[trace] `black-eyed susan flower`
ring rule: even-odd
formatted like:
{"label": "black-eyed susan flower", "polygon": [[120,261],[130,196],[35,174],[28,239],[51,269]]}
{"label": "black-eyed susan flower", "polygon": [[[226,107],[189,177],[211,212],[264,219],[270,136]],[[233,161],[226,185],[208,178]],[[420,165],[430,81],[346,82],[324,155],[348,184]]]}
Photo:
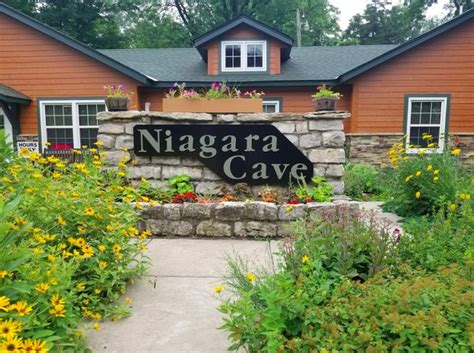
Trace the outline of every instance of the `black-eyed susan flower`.
{"label": "black-eyed susan flower", "polygon": [[49,287],[50,286],[46,283],[39,283],[35,288],[35,290],[41,293],[46,293],[48,291]]}
{"label": "black-eyed susan flower", "polygon": [[53,306],[57,306],[61,305],[64,306],[65,304],[65,300],[60,297],[59,294],[54,294],[51,299],[51,303]]}
{"label": "black-eyed susan flower", "polygon": [[0,352],[17,353],[22,353],[24,352],[23,348],[23,344],[21,338],[15,336],[11,336],[1,343],[0,344]]}
{"label": "black-eyed susan flower", "polygon": [[255,281],[257,277],[256,276],[255,274],[250,272],[251,273],[247,273],[246,276],[247,280],[249,280],[251,282]]}
{"label": "black-eyed susan flower", "polygon": [[8,297],[4,296],[0,296],[0,311],[8,312],[10,309],[9,310],[10,305],[10,301]]}
{"label": "black-eyed susan flower", "polygon": [[50,349],[46,348],[46,342],[39,340],[34,340],[32,343],[32,352],[37,353],[48,353]]}
{"label": "black-eyed susan flower", "polygon": [[310,259],[308,255],[304,255],[301,259],[301,262],[304,264],[308,262],[309,262]]}
{"label": "black-eyed susan flower", "polygon": [[218,294],[219,294],[225,289],[224,285],[218,285],[213,287],[213,291]]}
{"label": "black-eyed susan flower", "polygon": [[16,310],[19,316],[24,316],[28,314],[32,311],[32,306],[29,306],[27,302],[25,301],[19,301],[14,304],[13,303],[10,307],[11,310]]}
{"label": "black-eyed susan flower", "polygon": [[125,299],[125,304],[130,305],[132,302],[132,300],[128,297],[126,298]]}
{"label": "black-eyed susan flower", "polygon": [[98,246],[98,250],[101,252],[104,252],[106,250],[106,246],[101,244],[101,245]]}
{"label": "black-eyed susan flower", "polygon": [[88,207],[84,210],[84,214],[87,216],[93,216],[95,215],[95,211],[92,207]]}
{"label": "black-eyed susan flower", "polygon": [[103,270],[104,269],[108,266],[107,262],[105,261],[99,261],[99,268]]}
{"label": "black-eyed susan flower", "polygon": [[415,196],[418,200],[421,196],[421,193],[422,192],[418,191],[415,193]]}
{"label": "black-eyed susan flower", "polygon": [[50,314],[56,317],[65,317],[66,312],[65,311],[64,305],[59,304],[57,305],[53,305],[53,306],[49,311]]}
{"label": "black-eyed susan flower", "polygon": [[94,323],[96,324],[92,324],[94,325],[92,326],[94,330],[99,331],[101,327],[102,326],[98,323]]}
{"label": "black-eyed susan flower", "polygon": [[8,276],[9,273],[8,272],[4,270],[0,270],[0,279],[2,279]]}
{"label": "black-eyed susan flower", "polygon": [[428,165],[426,168],[427,171],[431,171],[433,169],[432,165]]}
{"label": "black-eyed susan flower", "polygon": [[460,155],[461,151],[461,149],[457,148],[451,151],[452,156],[453,155],[456,156]]}
{"label": "black-eyed susan flower", "polygon": [[62,226],[66,225],[66,223],[64,219],[59,215],[57,218],[57,221],[58,225]]}

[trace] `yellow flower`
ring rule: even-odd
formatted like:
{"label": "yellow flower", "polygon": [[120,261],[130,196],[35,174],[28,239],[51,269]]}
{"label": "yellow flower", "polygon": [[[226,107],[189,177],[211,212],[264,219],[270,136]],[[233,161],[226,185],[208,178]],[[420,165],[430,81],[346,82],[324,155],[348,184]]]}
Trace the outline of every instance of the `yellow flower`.
{"label": "yellow flower", "polygon": [[428,165],[426,168],[427,171],[431,171],[433,169],[432,165]]}
{"label": "yellow flower", "polygon": [[116,174],[121,177],[125,177],[126,175],[126,173],[122,171],[120,171]]}
{"label": "yellow flower", "polygon": [[440,171],[438,170],[440,169],[435,169],[437,170],[434,170],[433,174],[436,175],[438,175]]}
{"label": "yellow flower", "polygon": [[54,256],[50,254],[47,255],[47,260],[52,263],[56,261],[56,260],[55,256]]}
{"label": "yellow flower", "polygon": [[129,305],[133,302],[132,301],[128,296],[126,299],[125,297],[125,302],[128,306]]}
{"label": "yellow flower", "polygon": [[430,143],[426,146],[429,148],[434,148],[438,145],[435,143]]}
{"label": "yellow flower", "polygon": [[32,311],[32,306],[28,306],[28,303],[25,301],[20,301],[10,306],[10,309],[15,310],[17,311],[19,316],[23,316],[28,314],[28,313]]}
{"label": "yellow flower", "polygon": [[140,244],[140,249],[142,252],[146,252],[148,249],[146,245],[144,244]]}
{"label": "yellow flower", "polygon": [[3,270],[0,270],[0,279],[1,279],[5,278],[8,274],[8,272]]}
{"label": "yellow flower", "polygon": [[469,200],[471,197],[472,196],[468,193],[461,193],[460,196],[461,200],[466,201],[464,200]]}
{"label": "yellow flower", "polygon": [[22,339],[15,336],[11,336],[4,341],[0,344],[0,352],[4,353],[24,353]]}
{"label": "yellow flower", "polygon": [[10,303],[9,298],[5,296],[0,296],[0,311],[8,312],[9,311],[9,307]]}
{"label": "yellow flower", "polygon": [[415,193],[415,196],[418,200],[421,196],[421,193],[422,192],[418,191]]}
{"label": "yellow flower", "polygon": [[93,326],[93,329],[97,331],[99,331],[101,327],[99,323],[95,323]]}
{"label": "yellow flower", "polygon": [[64,305],[60,304],[56,305],[54,305],[49,311],[50,314],[56,317],[65,317],[65,312]]}
{"label": "yellow flower", "polygon": [[14,336],[22,330],[22,327],[20,322],[11,319],[7,321],[1,321],[0,319],[0,337],[8,338]]}
{"label": "yellow flower", "polygon": [[116,244],[117,245],[113,245],[112,250],[116,253],[120,252],[122,248],[120,245]]}
{"label": "yellow flower", "polygon": [[461,149],[458,148],[451,151],[451,153],[452,155],[457,156],[461,153]]}
{"label": "yellow flower", "polygon": [[102,143],[104,142],[98,141],[93,144],[97,146],[101,146],[104,144]]}
{"label": "yellow flower", "polygon": [[38,179],[42,178],[44,176],[40,173],[33,173],[32,176],[33,178]]}
{"label": "yellow flower", "polygon": [[418,155],[422,155],[426,153],[426,150],[424,149],[420,149],[417,153]]}
{"label": "yellow flower", "polygon": [[84,215],[90,216],[94,216],[95,214],[95,210],[93,208],[89,207],[87,208],[86,208],[84,212],[86,214]]}
{"label": "yellow flower", "polygon": [[99,244],[98,249],[100,252],[104,252],[106,250],[106,246],[104,245],[100,245]]}
{"label": "yellow flower", "polygon": [[434,182],[437,182],[439,179],[438,175],[437,177],[436,175],[433,179]]}
{"label": "yellow flower", "polygon": [[57,218],[57,223],[61,226],[67,225],[66,224],[66,223],[63,218],[59,215]]}
{"label": "yellow flower", "polygon": [[49,285],[45,283],[42,283],[38,284],[35,288],[35,290],[41,293],[46,293],[49,288]]}
{"label": "yellow flower", "polygon": [[64,306],[65,304],[65,300],[61,298],[60,298],[59,294],[56,294],[52,296],[51,300],[51,304],[53,304],[55,306]]}
{"label": "yellow flower", "polygon": [[405,178],[405,182],[409,182],[413,177],[413,175],[410,175]]}
{"label": "yellow flower", "polygon": [[423,134],[422,139],[425,140],[429,140],[433,138],[432,135],[428,134],[424,133],[426,134]]}
{"label": "yellow flower", "polygon": [[99,261],[99,268],[103,270],[104,269],[106,268],[108,264],[107,263],[106,261]]}
{"label": "yellow flower", "polygon": [[85,284],[83,282],[79,282],[76,286],[76,287],[79,291],[83,291],[85,288]]}
{"label": "yellow flower", "polygon": [[102,291],[103,290],[99,288],[95,288],[97,289],[94,289],[94,293],[97,295],[99,295]]}
{"label": "yellow flower", "polygon": [[457,205],[455,204],[450,204],[449,208],[451,211],[455,211],[457,209]]}
{"label": "yellow flower", "polygon": [[40,248],[36,248],[33,250],[34,254],[38,255],[44,252],[44,250]]}
{"label": "yellow flower", "polygon": [[247,280],[251,281],[251,282],[255,281],[257,277],[256,276],[254,273],[247,273],[246,276]]}
{"label": "yellow flower", "polygon": [[93,256],[94,255],[94,251],[92,247],[88,244],[82,247],[83,257],[85,258],[89,258]]}
{"label": "yellow flower", "polygon": [[48,353],[49,351],[49,349],[45,347],[46,342],[38,340],[36,340],[32,342],[32,352],[37,353]]}
{"label": "yellow flower", "polygon": [[306,263],[309,262],[310,259],[309,256],[305,255],[301,258],[302,263]]}
{"label": "yellow flower", "polygon": [[218,286],[214,286],[213,289],[214,292],[219,294],[220,293],[224,290],[224,285],[216,285]]}
{"label": "yellow flower", "polygon": [[421,171],[417,171],[415,175],[418,177],[423,173]]}

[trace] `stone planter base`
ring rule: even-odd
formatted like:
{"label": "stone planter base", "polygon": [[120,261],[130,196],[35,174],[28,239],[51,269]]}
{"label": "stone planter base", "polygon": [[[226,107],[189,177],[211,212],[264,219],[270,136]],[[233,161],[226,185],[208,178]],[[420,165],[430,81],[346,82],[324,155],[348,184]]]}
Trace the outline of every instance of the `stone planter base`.
{"label": "stone planter base", "polygon": [[291,222],[302,219],[310,219],[310,217],[323,214],[329,211],[337,211],[342,208],[347,209],[351,212],[358,212],[360,203],[351,201],[337,201],[325,203],[314,203],[295,205],[282,204],[278,205],[271,203],[255,201],[256,202],[233,202],[202,204],[169,204],[152,206],[144,203],[143,219],[146,227],[151,230],[154,236],[181,237],[224,237],[253,238],[257,237],[274,238],[285,237],[291,235],[293,228]]}

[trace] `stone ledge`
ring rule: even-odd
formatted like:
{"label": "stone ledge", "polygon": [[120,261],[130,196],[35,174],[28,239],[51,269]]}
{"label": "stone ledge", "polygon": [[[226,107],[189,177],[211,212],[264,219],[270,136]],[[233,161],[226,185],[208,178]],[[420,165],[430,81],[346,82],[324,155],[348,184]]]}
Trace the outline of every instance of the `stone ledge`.
{"label": "stone ledge", "polygon": [[338,200],[331,202],[313,203],[293,205],[285,204],[276,205],[276,204],[258,201],[246,202],[231,202],[200,204],[191,203],[179,204],[152,205],[145,203],[141,203],[143,221],[152,232],[154,236],[191,237],[257,237],[276,238],[291,235],[291,222],[299,220],[308,220],[329,211],[337,211],[341,208],[347,208],[354,213],[359,211],[359,203],[353,201]]}

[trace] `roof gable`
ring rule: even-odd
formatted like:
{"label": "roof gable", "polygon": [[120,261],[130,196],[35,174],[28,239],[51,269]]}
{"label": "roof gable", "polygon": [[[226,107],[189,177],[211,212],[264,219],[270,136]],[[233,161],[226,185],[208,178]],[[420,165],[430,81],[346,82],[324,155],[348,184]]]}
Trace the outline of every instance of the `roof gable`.
{"label": "roof gable", "polygon": [[216,39],[226,33],[242,25],[246,25],[262,33],[283,43],[287,49],[284,51],[285,57],[284,59],[288,58],[293,44],[293,39],[284,33],[262,22],[256,20],[245,15],[241,15],[233,20],[225,23],[201,35],[194,40],[194,45],[203,56],[205,50],[202,48],[208,43]]}
{"label": "roof gable", "polygon": [[339,81],[342,83],[347,81],[369,70],[386,62],[391,59],[403,54],[409,50],[422,44],[467,22],[474,19],[474,9],[471,9],[451,20],[440,25],[429,31],[422,34],[421,35],[401,44],[377,57],[364,63],[361,65],[346,72],[339,77]]}
{"label": "roof gable", "polygon": [[27,96],[20,92],[19,92],[8,86],[0,83],[0,100],[10,103],[29,104],[31,100],[30,97]]}
{"label": "roof gable", "polygon": [[152,78],[117,61],[82,43],[48,26],[39,21],[16,10],[5,4],[0,2],[0,13],[10,17],[25,25],[30,27],[86,55],[138,81],[146,84],[150,81],[156,81],[156,79]]}

